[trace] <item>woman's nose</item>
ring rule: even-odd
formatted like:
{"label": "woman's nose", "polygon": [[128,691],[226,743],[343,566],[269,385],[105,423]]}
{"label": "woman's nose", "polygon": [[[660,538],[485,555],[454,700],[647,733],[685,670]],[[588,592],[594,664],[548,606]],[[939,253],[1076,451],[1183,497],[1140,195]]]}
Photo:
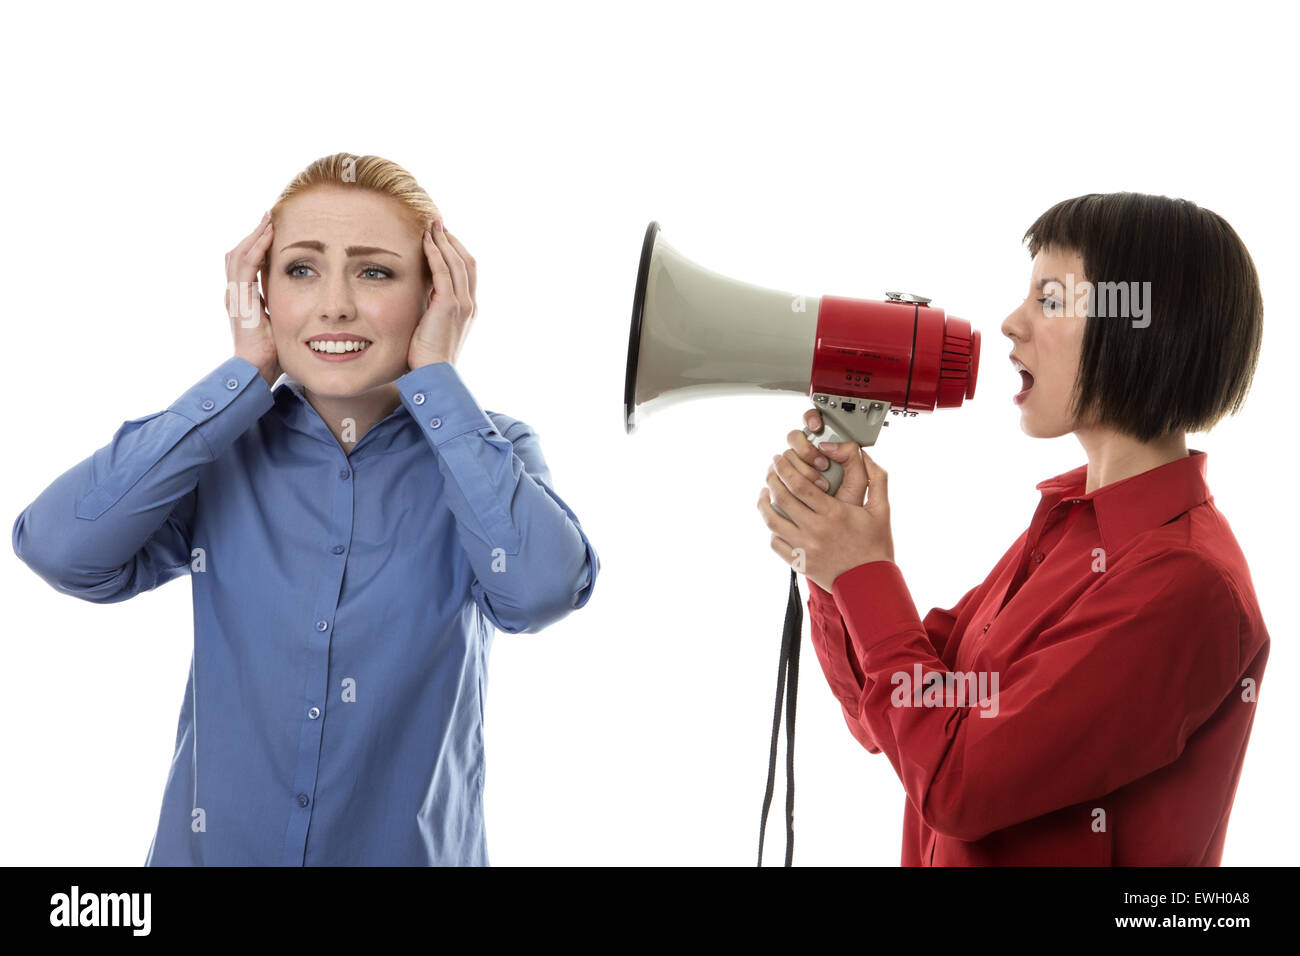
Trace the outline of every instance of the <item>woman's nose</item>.
{"label": "woman's nose", "polygon": [[1022,341],[1024,337],[1024,325],[1020,317],[1020,310],[1016,310],[1009,314],[1004,320],[1001,326],[1001,331],[1003,335],[1015,341]]}
{"label": "woman's nose", "polygon": [[325,284],[324,298],[321,303],[322,311],[325,315],[344,317],[352,313],[352,291],[346,276],[341,273],[336,273]]}

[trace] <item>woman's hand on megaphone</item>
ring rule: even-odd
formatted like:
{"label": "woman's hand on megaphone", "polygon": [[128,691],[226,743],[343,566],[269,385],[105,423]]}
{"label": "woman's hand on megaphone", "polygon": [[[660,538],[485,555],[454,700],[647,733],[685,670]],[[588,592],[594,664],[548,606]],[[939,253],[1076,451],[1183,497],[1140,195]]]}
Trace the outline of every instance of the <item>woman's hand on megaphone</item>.
{"label": "woman's hand on megaphone", "polygon": [[[833,448],[823,446],[823,453],[845,466],[845,483],[860,481],[871,489],[865,505],[829,496],[815,485],[807,464],[799,460],[792,449],[774,457],[766,485],[757,503],[766,525],[772,531],[771,548],[794,569],[803,573],[807,579],[829,592],[839,574],[866,563],[883,560],[894,561],[886,472],[852,441]],[[866,477],[855,475],[861,469]]]}
{"label": "woman's hand on megaphone", "polygon": [[[787,442],[794,454],[787,456],[798,469],[815,484],[828,465],[827,456],[838,462],[844,467],[843,479],[834,496],[838,500],[858,506],[863,504],[867,489],[867,470],[860,454],[852,454],[859,447],[851,443],[840,444],[847,452],[828,456],[809,440],[802,430],[792,430],[787,436]],[[822,431],[822,421],[818,410],[814,408],[804,414],[805,425],[810,431],[818,432]],[[818,484],[823,490],[827,490],[824,484]]]}

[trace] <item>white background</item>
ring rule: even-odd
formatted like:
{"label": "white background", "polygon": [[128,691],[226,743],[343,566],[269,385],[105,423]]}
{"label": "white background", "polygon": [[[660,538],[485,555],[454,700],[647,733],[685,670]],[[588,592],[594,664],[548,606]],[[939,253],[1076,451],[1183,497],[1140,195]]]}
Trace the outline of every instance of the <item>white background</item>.
{"label": "white background", "polygon": [[[620,417],[629,316],[642,233],[652,218],[672,246],[711,270],[774,289],[869,298],[895,288],[923,293],[984,333],[978,396],[964,407],[894,423],[873,452],[889,473],[897,559],[921,613],[974,587],[1032,518],[1039,480],[1086,462],[1074,437],[1038,441],[1021,433],[1002,318],[1024,298],[1031,263],[1020,237],[1047,206],[1085,192],[1131,190],[1188,198],[1225,216],[1253,252],[1268,309],[1263,357],[1245,410],[1188,445],[1208,451],[1210,489],[1246,553],[1273,646],[1222,862],[1292,863],[1297,846],[1289,820],[1295,787],[1294,708],[1285,701],[1296,654],[1285,600],[1294,587],[1290,393],[1298,338],[1287,301],[1296,261],[1293,119],[1297,87],[1291,15],[1279,4],[650,4],[223,4],[204,12],[180,6],[27,6],[9,13],[3,70],[8,173],[2,181],[8,337],[3,392],[8,428],[0,501],[9,524],[60,473],[108,442],[121,422],[162,409],[231,353],[222,260],[302,166],[336,150],[394,158],[418,177],[479,263],[479,319],[457,366],[481,406],[522,418],[538,431],[560,495],[574,507],[604,562],[590,605],[539,635],[496,637],[487,708],[487,826],[493,864],[754,864],[788,567],[773,552],[754,504],[769,463],[809,403],[797,395],[701,400],[648,416],[629,438]],[[54,592],[10,553],[0,563],[6,618],[0,645],[0,863],[142,864],[156,823],[192,646],[191,591],[183,579],[119,605],[93,606]],[[869,755],[849,734],[805,636],[797,741],[797,864],[898,864],[905,792],[884,755]],[[781,862],[783,794],[777,791],[766,859]]]}

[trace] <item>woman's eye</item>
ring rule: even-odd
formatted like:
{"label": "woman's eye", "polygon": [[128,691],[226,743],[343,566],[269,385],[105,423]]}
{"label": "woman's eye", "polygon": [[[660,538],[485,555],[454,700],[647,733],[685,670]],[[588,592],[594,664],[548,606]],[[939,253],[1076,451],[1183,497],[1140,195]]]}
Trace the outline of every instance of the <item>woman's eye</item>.
{"label": "woman's eye", "polygon": [[1045,312],[1052,312],[1061,310],[1061,304],[1058,300],[1047,297],[1037,298],[1038,302],[1043,305]]}
{"label": "woman's eye", "polygon": [[[391,278],[392,273],[382,267],[369,266],[363,268],[362,275],[370,279],[381,278]],[[286,275],[296,278],[304,277],[297,273],[297,270],[301,269],[310,271],[310,267],[303,263],[295,263],[286,267],[285,271]],[[372,273],[378,273],[378,275],[369,275]]]}

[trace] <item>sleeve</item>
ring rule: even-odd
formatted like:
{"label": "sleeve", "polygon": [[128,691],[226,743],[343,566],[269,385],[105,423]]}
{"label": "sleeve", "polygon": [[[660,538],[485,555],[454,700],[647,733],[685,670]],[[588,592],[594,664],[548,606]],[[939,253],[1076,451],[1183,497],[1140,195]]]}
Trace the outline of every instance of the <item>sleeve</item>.
{"label": "sleeve", "polygon": [[109,443],[56,479],[17,517],[12,530],[13,552],[53,588],[94,603],[117,603],[158,586],[188,570],[199,470],[215,459],[274,403],[269,388],[254,365],[241,358],[231,357],[162,411],[123,423]]}
{"label": "sleeve", "polygon": [[572,509],[557,495],[536,434],[526,424],[499,414],[494,422],[477,404],[453,365],[443,362],[419,367],[396,380],[403,402],[423,430],[444,477],[447,503],[455,517],[461,544],[474,570],[473,594],[475,602],[496,628],[507,633],[531,633],[539,631],[589,602],[600,567],[599,559]]}
{"label": "sleeve", "polygon": [[[810,579],[805,579],[809,589],[808,606],[812,644],[833,693],[841,705],[848,728],[857,740],[871,753],[882,753],[866,724],[856,719],[858,703],[871,678],[864,675],[839,609],[832,595]],[[956,620],[982,586],[977,585],[965,594],[952,609],[933,608],[922,623],[938,658],[943,658]]]}
{"label": "sleeve", "polygon": [[1126,568],[1112,567],[1054,624],[1038,633],[1005,674],[986,674],[988,697],[972,706],[917,706],[903,698],[907,685],[895,677],[924,673],[921,684],[944,679],[947,673],[915,611],[897,564],[881,561],[861,565],[837,577],[832,591],[867,679],[854,715],[887,755],[923,821],[939,832],[962,841],[975,841],[995,831],[1110,792],[1174,761],[1192,735],[1235,688],[1240,671],[1240,610],[1234,593],[1222,574],[1197,553],[1185,549],[1162,552]]}

